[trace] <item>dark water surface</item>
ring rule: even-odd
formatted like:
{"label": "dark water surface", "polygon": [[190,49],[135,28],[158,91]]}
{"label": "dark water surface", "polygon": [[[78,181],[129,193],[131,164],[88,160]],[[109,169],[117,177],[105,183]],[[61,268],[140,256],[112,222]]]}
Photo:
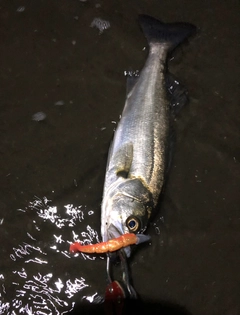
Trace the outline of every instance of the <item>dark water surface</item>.
{"label": "dark water surface", "polygon": [[[146,60],[145,39],[136,21],[139,13],[149,14],[168,22],[182,21],[194,23],[200,31],[189,43],[178,50],[170,64],[170,69],[189,90],[190,102],[181,112],[175,123],[177,137],[173,161],[160,211],[148,231],[152,238],[151,244],[137,249],[131,260],[132,274],[135,288],[148,307],[154,306],[160,314],[225,315],[240,315],[239,293],[240,289],[240,177],[239,160],[240,103],[239,82],[240,28],[239,1],[142,1],[86,1],[9,0],[0,2],[0,48],[1,53],[0,84],[0,136],[0,238],[1,242],[0,261],[0,314],[64,314],[74,309],[84,314],[83,303],[90,306],[101,303],[106,285],[105,256],[68,255],[69,243],[76,239],[97,242],[100,238],[100,208],[108,147],[125,101],[125,70],[141,68]],[[109,22],[111,26],[100,34],[98,29],[90,26],[95,17]],[[33,115],[41,111],[47,118],[38,122]]]}

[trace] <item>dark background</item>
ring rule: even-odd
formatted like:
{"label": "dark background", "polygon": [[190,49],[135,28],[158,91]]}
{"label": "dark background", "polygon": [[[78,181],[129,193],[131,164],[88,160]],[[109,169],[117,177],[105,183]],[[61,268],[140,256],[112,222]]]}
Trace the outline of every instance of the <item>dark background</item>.
{"label": "dark background", "polygon": [[[183,108],[175,123],[176,143],[172,165],[158,216],[150,225],[148,233],[152,236],[151,244],[137,249],[130,261],[134,286],[147,306],[155,305],[158,311],[172,311],[176,314],[209,315],[240,315],[239,293],[240,289],[240,213],[239,128],[240,124],[239,93],[240,18],[238,1],[197,1],[154,1],[144,0],[120,1],[34,0],[30,1],[2,0],[0,4],[0,166],[0,314],[62,314],[69,311],[77,304],[75,308],[83,311],[82,303],[98,305],[102,300],[106,286],[105,263],[104,255],[100,257],[79,255],[72,258],[68,253],[69,244],[73,239],[73,231],[83,240],[96,242],[100,237],[100,208],[108,148],[125,100],[125,83],[124,70],[140,70],[146,59],[146,41],[136,21],[139,13],[152,15],[166,22],[184,21],[195,24],[198,28],[197,35],[177,51],[168,67],[189,90],[190,103]],[[89,27],[96,17],[109,21],[111,26],[100,35],[97,28]],[[31,117],[38,112],[44,112],[47,119],[38,122]],[[59,101],[63,101],[64,105],[54,105]]]}

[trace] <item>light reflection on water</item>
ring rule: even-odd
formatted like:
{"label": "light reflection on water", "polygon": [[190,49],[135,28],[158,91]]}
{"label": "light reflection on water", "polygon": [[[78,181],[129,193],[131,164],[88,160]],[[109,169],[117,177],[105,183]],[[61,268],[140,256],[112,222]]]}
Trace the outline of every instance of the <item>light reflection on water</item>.
{"label": "light reflection on water", "polygon": [[[93,210],[88,210],[81,205],[75,207],[71,204],[64,205],[64,209],[50,205],[50,201],[45,197],[42,199],[36,197],[34,201],[30,202],[26,209],[17,209],[24,215],[30,211],[33,216],[31,232],[26,227],[26,237],[23,241],[19,240],[19,244],[13,247],[9,255],[14,267],[6,270],[6,276],[4,273],[0,274],[0,314],[42,314],[62,314],[66,313],[74,308],[76,296],[82,290],[80,298],[92,302],[99,299],[97,292],[88,296],[84,290],[85,288],[90,287],[86,278],[87,274],[80,274],[78,278],[72,276],[66,272],[61,273],[55,269],[56,263],[73,263],[69,259],[74,259],[73,255],[69,255],[69,244],[76,241],[80,241],[85,244],[94,243],[99,241],[98,233],[90,225],[82,224],[85,218],[93,214]],[[95,256],[83,254],[75,254],[76,257],[80,255],[86,260],[96,260]],[[51,231],[49,239],[44,238],[45,229],[49,231],[49,223]],[[13,279],[9,285],[8,274],[11,273],[11,279]],[[13,297],[9,301],[8,294],[9,291]],[[78,264],[81,257],[78,257]]]}

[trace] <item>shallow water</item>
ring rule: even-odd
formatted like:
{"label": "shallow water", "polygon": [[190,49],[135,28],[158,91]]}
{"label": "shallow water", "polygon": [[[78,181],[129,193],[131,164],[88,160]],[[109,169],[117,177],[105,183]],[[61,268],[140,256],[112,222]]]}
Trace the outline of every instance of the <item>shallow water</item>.
{"label": "shallow water", "polygon": [[[239,5],[237,1],[220,2],[216,1],[90,1],[12,1],[0,2],[1,61],[0,78],[1,115],[0,224],[1,253],[0,270],[0,314],[61,314],[76,310],[84,311],[83,305],[92,306],[101,303],[106,285],[105,256],[72,255],[68,253],[69,243],[78,239],[95,242],[100,239],[100,207],[108,148],[125,100],[125,82],[124,71],[141,69],[146,59],[146,41],[136,21],[139,13],[152,15],[166,22],[183,21],[195,24],[199,29],[197,35],[179,49],[169,64],[170,69],[189,90],[190,101],[175,121],[176,142],[172,166],[159,212],[148,231],[152,238],[151,244],[137,249],[130,261],[135,288],[148,308],[155,308],[165,314],[229,314],[240,314],[239,292],[240,277],[239,273],[240,211],[239,129],[240,124],[238,59],[240,54]],[[104,22],[102,31],[90,25],[97,17]]]}

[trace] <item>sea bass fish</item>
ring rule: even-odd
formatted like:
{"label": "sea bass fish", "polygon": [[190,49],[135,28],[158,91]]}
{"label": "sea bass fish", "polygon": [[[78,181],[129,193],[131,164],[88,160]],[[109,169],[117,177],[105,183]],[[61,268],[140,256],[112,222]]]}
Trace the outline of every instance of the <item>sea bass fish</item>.
{"label": "sea bass fish", "polygon": [[80,243],[73,243],[70,247],[71,252],[79,251],[89,253],[101,253],[112,252],[123,248],[127,257],[131,254],[130,245],[137,244],[150,239],[142,233],[146,230],[152,211],[156,208],[163,185],[169,160],[169,141],[171,114],[171,106],[179,102],[178,97],[186,98],[182,91],[171,83],[172,79],[167,73],[167,62],[168,54],[183,41],[196,31],[194,25],[187,23],[179,23],[165,24],[150,16],[142,15],[139,18],[140,24],[149,44],[149,54],[146,62],[139,76],[131,76],[128,80],[128,92],[121,119],[115,132],[112,144],[109,151],[103,195],[101,217],[101,231],[103,243],[84,245]]}
{"label": "sea bass fish", "polygon": [[[109,152],[103,195],[101,211],[101,232],[103,241],[106,242],[127,233],[139,234],[144,232],[147,227],[152,211],[157,205],[164,182],[169,148],[170,114],[170,107],[166,84],[166,66],[168,54],[195,31],[195,26],[187,23],[181,23],[165,24],[150,16],[142,15],[139,18],[140,24],[149,45],[149,54],[146,62],[139,76],[132,82],[128,92],[123,112],[115,133]],[[129,246],[123,248],[129,258],[131,251]]]}

